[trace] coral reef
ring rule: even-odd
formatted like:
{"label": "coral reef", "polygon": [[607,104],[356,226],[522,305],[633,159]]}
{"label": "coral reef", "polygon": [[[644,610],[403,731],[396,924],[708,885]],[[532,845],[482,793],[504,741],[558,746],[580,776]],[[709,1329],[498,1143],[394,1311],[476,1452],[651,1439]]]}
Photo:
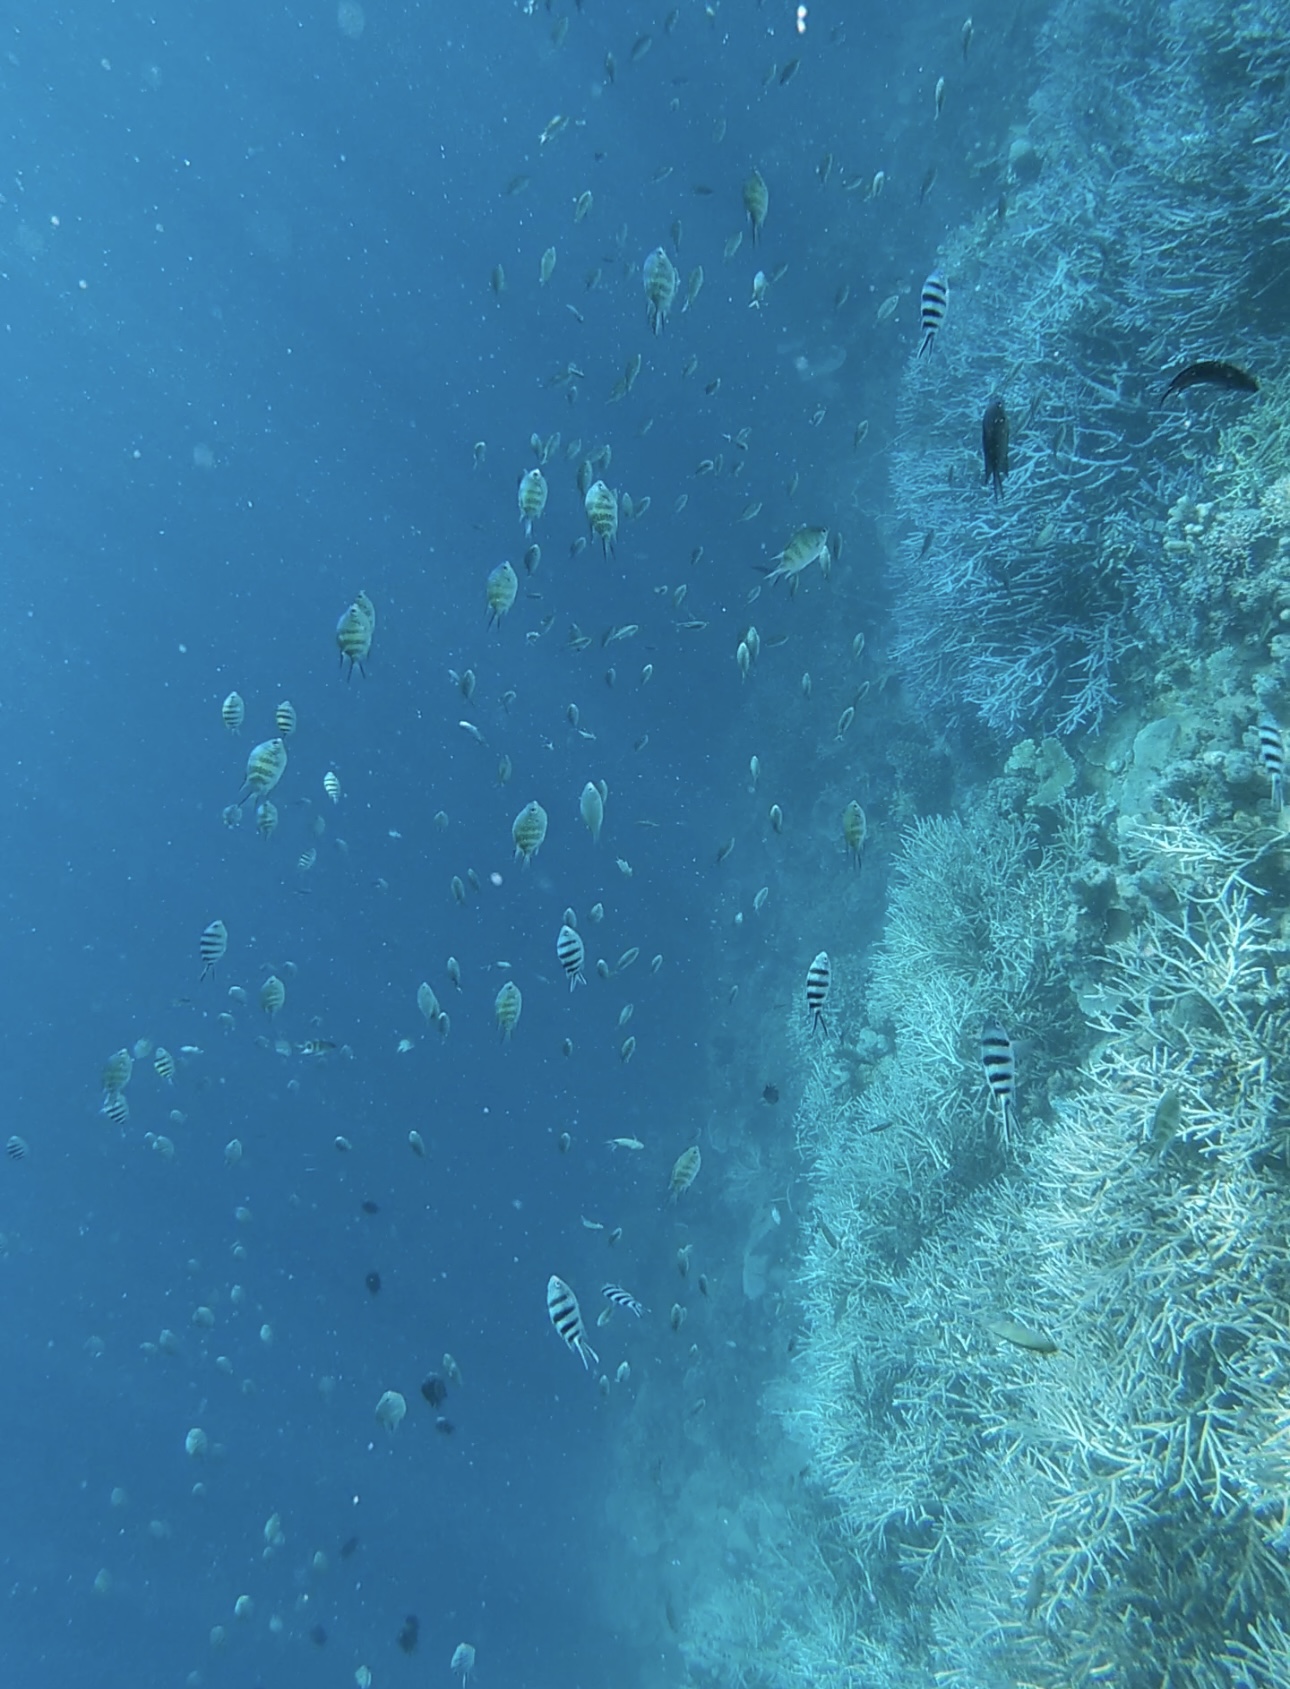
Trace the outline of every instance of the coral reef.
{"label": "coral reef", "polygon": [[1237,641],[1264,650],[1277,669],[1283,686],[1290,680],[1290,381],[1267,382],[1257,411],[1222,430],[1216,460],[1206,477],[1205,498],[1182,494],[1169,509],[1164,546],[1177,602],[1188,610],[1194,642]]}
{"label": "coral reef", "polygon": [[[1266,401],[1183,397],[1157,408],[1167,369],[1221,349],[1263,372],[1275,361],[1281,255],[1273,252],[1290,175],[1290,155],[1275,143],[1278,72],[1263,26],[1191,0],[1166,7],[1073,0],[1058,7],[1044,37],[1045,76],[1032,101],[1025,156],[1041,167],[1007,168],[1001,205],[949,238],[940,260],[951,279],[950,316],[928,359],[911,361],[900,401],[901,444],[892,457],[898,667],[919,709],[950,720],[976,718],[1001,737],[1039,731],[1060,736],[1101,724],[1114,704],[1116,675],[1141,648],[1162,653],[1193,630],[1204,591],[1179,552],[1162,548],[1161,531],[1173,509],[1172,540],[1188,523],[1197,474],[1218,444],[1203,418],[1245,415],[1249,430],[1262,430]],[[1000,500],[985,491],[977,435],[987,398],[999,392],[1012,420],[1012,469]],[[1226,566],[1235,574],[1243,543],[1233,527]]]}
{"label": "coral reef", "polygon": [[1014,748],[1005,766],[1005,772],[1021,774],[1033,782],[1033,789],[1027,794],[1028,807],[1041,808],[1053,806],[1075,781],[1077,771],[1074,763],[1059,741],[1047,738],[1037,745],[1033,740],[1025,739]]}
{"label": "coral reef", "polygon": [[[1005,768],[952,816],[905,820],[880,941],[868,952],[835,942],[830,1041],[792,1024],[802,1082],[795,1132],[813,1195],[797,1195],[799,1336],[765,1404],[810,1463],[757,1573],[714,1579],[685,1616],[681,1645],[692,1680],[713,1686],[997,1689],[1290,1689],[1290,847],[1254,728],[1265,713],[1290,722],[1290,382],[1265,375],[1283,307],[1289,151],[1280,144],[1290,6],[1059,0],[1045,34],[1045,77],[1009,156],[1006,205],[948,242],[952,313],[928,361],[910,366],[895,457],[897,670],[921,714],[981,723],[1012,748]],[[1185,394],[1157,406],[1169,369],[1220,354],[1257,370],[1259,395]],[[986,399],[1001,390],[1013,419],[1014,465],[998,501],[983,487],[975,436]],[[1005,1135],[980,1062],[984,1022],[1001,1024],[1017,1044],[1016,1127]]]}
{"label": "coral reef", "polygon": [[996,925],[963,890],[931,942],[917,928],[923,870],[946,860],[935,828],[916,830],[875,973],[873,1003],[903,1003],[892,1069],[859,1097],[844,1098],[823,1059],[801,1113],[802,1146],[815,1163],[821,1227],[802,1267],[809,1340],[799,1374],[779,1397],[785,1422],[814,1448],[817,1475],[839,1508],[839,1535],[853,1558],[851,1602],[865,1595],[877,1611],[859,1627],[887,1644],[898,1612],[906,1662],[954,1683],[1273,1684],[1277,1640],[1265,1618],[1290,1602],[1290,1171],[1281,1101],[1290,1082],[1290,941],[1279,930],[1290,882],[1290,837],[1209,829],[1177,805],[1119,828],[1112,878],[1125,925],[1080,971],[1066,955],[1095,1043],[994,1179],[945,1178],[980,1139],[984,1081],[968,1082],[957,1050],[960,1019],[1001,996],[1036,1011],[1055,986],[1049,936],[1082,932],[1072,892],[1066,921],[1058,907],[1090,819],[1072,806],[1056,843],[1029,864],[997,815],[990,821],[1005,874],[1052,908],[1035,931],[1008,932],[1008,897]]}

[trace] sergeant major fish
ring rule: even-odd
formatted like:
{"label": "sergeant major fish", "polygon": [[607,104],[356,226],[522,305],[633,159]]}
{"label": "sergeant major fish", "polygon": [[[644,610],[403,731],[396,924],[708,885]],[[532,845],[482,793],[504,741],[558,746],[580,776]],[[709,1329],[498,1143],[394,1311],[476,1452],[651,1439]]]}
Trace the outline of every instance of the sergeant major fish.
{"label": "sergeant major fish", "polygon": [[798,576],[813,563],[820,561],[828,554],[828,528],[806,527],[796,532],[782,551],[771,560],[774,566],[767,574],[766,584],[772,584],[780,578],[789,580],[791,592],[795,590]]}
{"label": "sergeant major fish", "polygon": [[831,980],[831,964],[827,952],[821,951],[814,958],[808,969],[806,985],[806,998],[808,1011],[812,1019],[812,1029],[820,1028],[827,1034],[828,1028],[822,1011],[828,996]]}
{"label": "sergeant major fish", "polygon": [[602,1296],[614,1306],[630,1312],[638,1319],[642,1316],[644,1309],[641,1302],[620,1286],[611,1283],[602,1286]]}
{"label": "sergeant major fish", "polygon": [[587,1341],[577,1297],[569,1285],[555,1274],[549,1278],[547,1289],[547,1308],[552,1324],[570,1349],[579,1354],[585,1369],[589,1369],[590,1360],[599,1363],[599,1357]]}
{"label": "sergeant major fish", "polygon": [[924,282],[920,300],[922,339],[918,354],[920,358],[931,351],[937,335],[945,320],[948,302],[948,284],[946,278],[938,271],[932,271]]}
{"label": "sergeant major fish", "polygon": [[1016,1068],[1014,1045],[1006,1030],[996,1022],[987,1022],[982,1029],[980,1044],[981,1061],[991,1092],[999,1103],[1001,1134],[1006,1143],[1010,1133],[1015,1102]]}
{"label": "sergeant major fish", "polygon": [[1283,806],[1283,782],[1285,758],[1283,737],[1278,722],[1269,714],[1263,714],[1258,723],[1258,738],[1260,757],[1270,778],[1272,802],[1275,810],[1279,812]]}

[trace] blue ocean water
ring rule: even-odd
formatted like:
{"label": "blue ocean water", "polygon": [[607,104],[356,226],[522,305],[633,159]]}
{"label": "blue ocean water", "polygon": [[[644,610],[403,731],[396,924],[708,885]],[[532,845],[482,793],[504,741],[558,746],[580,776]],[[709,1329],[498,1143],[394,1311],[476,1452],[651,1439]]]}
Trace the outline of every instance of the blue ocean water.
{"label": "blue ocean water", "polygon": [[[722,1154],[677,1212],[665,1204],[669,1167],[689,1143],[775,1140],[768,1167],[789,1154],[789,1115],[759,1101],[768,1080],[791,1088],[787,1048],[766,1030],[790,1017],[810,956],[835,938],[822,888],[839,875],[832,790],[849,784],[881,812],[867,743],[832,727],[855,688],[852,638],[880,634],[886,594],[878,534],[896,381],[917,337],[917,292],[945,226],[973,201],[972,134],[1006,121],[1008,35],[960,108],[934,121],[924,39],[945,22],[814,2],[801,36],[790,4],[606,4],[222,4],[53,6],[4,25],[0,237],[7,640],[0,739],[9,804],[4,901],[8,1124],[30,1151],[4,1170],[2,1661],[14,1683],[271,1684],[445,1682],[455,1645],[475,1645],[479,1684],[576,1685],[674,1674],[659,1569],[678,1555],[629,1547],[634,1502],[681,1460],[692,1402],[725,1403],[714,1437],[741,1437],[787,1339],[738,1290],[745,1231],[721,1204]],[[526,575],[514,488],[540,435],[613,447],[610,483],[652,508],[620,528],[616,557],[568,553],[586,524],[564,444],[551,456],[540,569]],[[220,822],[282,697],[299,711],[273,839]],[[845,535],[831,583],[748,598],[768,560],[807,522]],[[703,264],[703,293],[650,338],[639,266],[680,220],[680,276]],[[184,1054],[171,1087],[140,1057],[121,1128],[98,1115],[102,1063],[135,1042]],[[543,1304],[551,1272],[576,1286],[610,1393],[552,1333]],[[332,630],[360,589],[379,612],[368,672],[345,679]],[[771,187],[764,240],[722,261],[754,166]],[[570,996],[553,951],[566,905],[587,939],[589,984]],[[529,868],[512,862],[511,819],[533,797],[550,811],[550,835]],[[485,628],[484,578],[505,557],[521,572],[521,598],[500,629]],[[418,1388],[448,1350],[462,1367],[439,1435]],[[594,1326],[611,1278],[649,1304],[647,1320]],[[525,1004],[511,1044],[499,1043],[491,1000],[512,972]],[[576,812],[585,780],[608,782],[605,834],[594,846]],[[219,916],[231,939],[214,979],[199,981],[198,935]],[[685,1242],[708,1264],[712,1308],[676,1272]],[[424,978],[453,1020],[442,1041],[415,1009]],[[383,1390],[406,1396],[408,1420],[391,1435],[373,1417]],[[256,1003],[269,972],[285,978],[288,1001],[270,1026]],[[766,648],[741,684],[734,651],[754,620]],[[750,308],[754,273],[784,264],[763,309]],[[235,688],[248,711],[238,738],[219,719]],[[839,186],[884,166],[885,198]],[[609,394],[633,353],[644,366],[621,403]],[[633,1425],[623,1398],[648,1385],[655,1406]],[[483,881],[459,908],[448,888],[471,868]],[[310,1037],[347,1047],[319,1061],[293,1048]],[[679,1357],[704,1319],[699,1377]],[[667,1310],[683,1294],[693,1325],[674,1335]],[[477,674],[467,702],[449,671]],[[416,1613],[416,1653],[396,1641]]]}

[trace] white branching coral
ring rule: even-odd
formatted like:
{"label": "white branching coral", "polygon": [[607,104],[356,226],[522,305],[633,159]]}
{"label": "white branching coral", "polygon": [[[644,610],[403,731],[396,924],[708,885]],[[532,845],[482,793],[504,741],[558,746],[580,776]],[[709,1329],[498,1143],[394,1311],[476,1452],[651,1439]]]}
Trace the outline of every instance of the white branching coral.
{"label": "white branching coral", "polygon": [[[1281,1685],[1268,1615],[1290,1609],[1290,1172],[1281,1100],[1290,1086],[1290,961],[1274,918],[1290,885],[1290,838],[1218,834],[1177,808],[1121,828],[1119,876],[1135,890],[1135,927],[1088,962],[1097,983],[1082,994],[1095,1044],[1021,1151],[1025,1164],[950,1203],[943,1168],[972,1106],[951,1038],[898,1025],[894,1063],[863,1095],[844,1097],[821,1062],[804,1103],[801,1140],[815,1160],[821,1227],[804,1262],[804,1309],[810,1332],[802,1373],[780,1399],[785,1420],[808,1444],[838,1512],[841,1538],[878,1610],[905,1605],[931,1616],[910,1656],[931,1661],[942,1684],[1025,1681],[1048,1689],[1087,1679],[1147,1685],[1142,1666],[1199,1689]],[[992,926],[974,927],[947,898],[940,938],[922,937],[914,1002],[941,1028],[991,988]],[[1062,848],[1082,835],[1071,816],[1051,854],[1028,861],[1024,849],[997,859],[1052,900],[1049,925],[1061,932]],[[917,871],[907,864],[884,950],[888,963],[903,943]],[[909,845],[939,862],[948,831],[923,827]],[[933,1106],[937,1068],[949,1109]]]}

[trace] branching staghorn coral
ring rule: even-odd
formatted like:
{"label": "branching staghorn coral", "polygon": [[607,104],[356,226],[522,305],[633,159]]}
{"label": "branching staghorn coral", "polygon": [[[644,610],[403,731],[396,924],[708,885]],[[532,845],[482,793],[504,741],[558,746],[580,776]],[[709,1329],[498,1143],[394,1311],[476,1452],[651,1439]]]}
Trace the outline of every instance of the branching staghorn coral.
{"label": "branching staghorn coral", "polygon": [[[1290,1087],[1290,954],[1278,934],[1290,869],[1290,837],[1213,830],[1177,805],[1163,816],[1121,824],[1117,865],[1133,927],[1089,962],[1098,986],[1082,993],[1098,1040],[1025,1148],[1023,1166],[931,1216],[934,1227],[904,1259],[883,1248],[882,1218],[911,1150],[865,1129],[876,1110],[920,1085],[908,1069],[934,1057],[898,1037],[894,1067],[861,1097],[840,1101],[825,1072],[804,1103],[802,1143],[816,1152],[818,1212],[830,1230],[813,1238],[802,1273],[809,1340],[799,1375],[779,1398],[786,1422],[810,1443],[855,1565],[855,1585],[877,1603],[853,1614],[866,1631],[891,1626],[892,1611],[931,1615],[924,1630],[902,1632],[909,1664],[932,1662],[939,1684],[1031,1683],[1045,1689],[1112,1680],[1128,1689],[1284,1688],[1287,1673],[1269,1617],[1290,1605],[1290,1149],[1280,1103]],[[956,910],[922,952],[921,969],[954,980],[968,948]],[[1088,820],[1070,806],[1044,870],[1059,885]],[[1026,1345],[1026,1331],[1059,1345],[1046,1357]]]}
{"label": "branching staghorn coral", "polygon": [[[1274,360],[1286,252],[1271,253],[1290,182],[1290,165],[1264,33],[1223,25],[1228,11],[1188,0],[1166,7],[1069,0],[1057,7],[1045,33],[1046,76],[1031,101],[1030,139],[1043,163],[1036,180],[1008,186],[1004,215],[982,215],[947,241],[940,263],[950,278],[949,318],[927,359],[912,359],[899,406],[901,441],[892,458],[893,497],[907,538],[896,547],[896,655],[918,705],[950,719],[975,717],[1000,736],[1098,726],[1113,703],[1115,676],[1136,648],[1160,649],[1186,634],[1196,604],[1176,554],[1162,554],[1158,532],[1168,511],[1196,483],[1196,457],[1214,446],[1209,429],[1191,430],[1192,399],[1156,409],[1169,370],[1197,357],[1229,356],[1267,370]],[[998,501],[983,487],[978,432],[986,400],[1001,391],[1012,421],[1012,470]]]}
{"label": "branching staghorn coral", "polygon": [[802,1039],[801,1048],[812,1064],[807,1098],[799,1118],[799,1140],[827,1197],[820,1212],[836,1233],[867,1244],[887,1264],[902,1262],[963,1195],[1003,1165],[999,1126],[981,1065],[978,1040],[985,1019],[1002,1017],[1015,1031],[1030,1025],[1041,1034],[1021,1090],[1021,1123],[1042,1104],[1041,1048],[1072,1020],[1072,1004],[1065,961],[1074,936],[1065,860],[1040,846],[1035,824],[990,799],[970,818],[935,818],[914,823],[896,860],[884,936],[861,994],[840,998],[834,1022],[844,1030],[862,1018],[896,1038],[896,1058],[879,1062],[868,1084],[857,1090],[848,1045]]}
{"label": "branching staghorn coral", "polygon": [[1208,641],[1273,638],[1283,630],[1282,618],[1290,609],[1290,383],[1284,379],[1265,380],[1258,404],[1226,425],[1202,496],[1182,495],[1169,508],[1164,547],[1168,571],[1168,592],[1189,611],[1193,627]]}

